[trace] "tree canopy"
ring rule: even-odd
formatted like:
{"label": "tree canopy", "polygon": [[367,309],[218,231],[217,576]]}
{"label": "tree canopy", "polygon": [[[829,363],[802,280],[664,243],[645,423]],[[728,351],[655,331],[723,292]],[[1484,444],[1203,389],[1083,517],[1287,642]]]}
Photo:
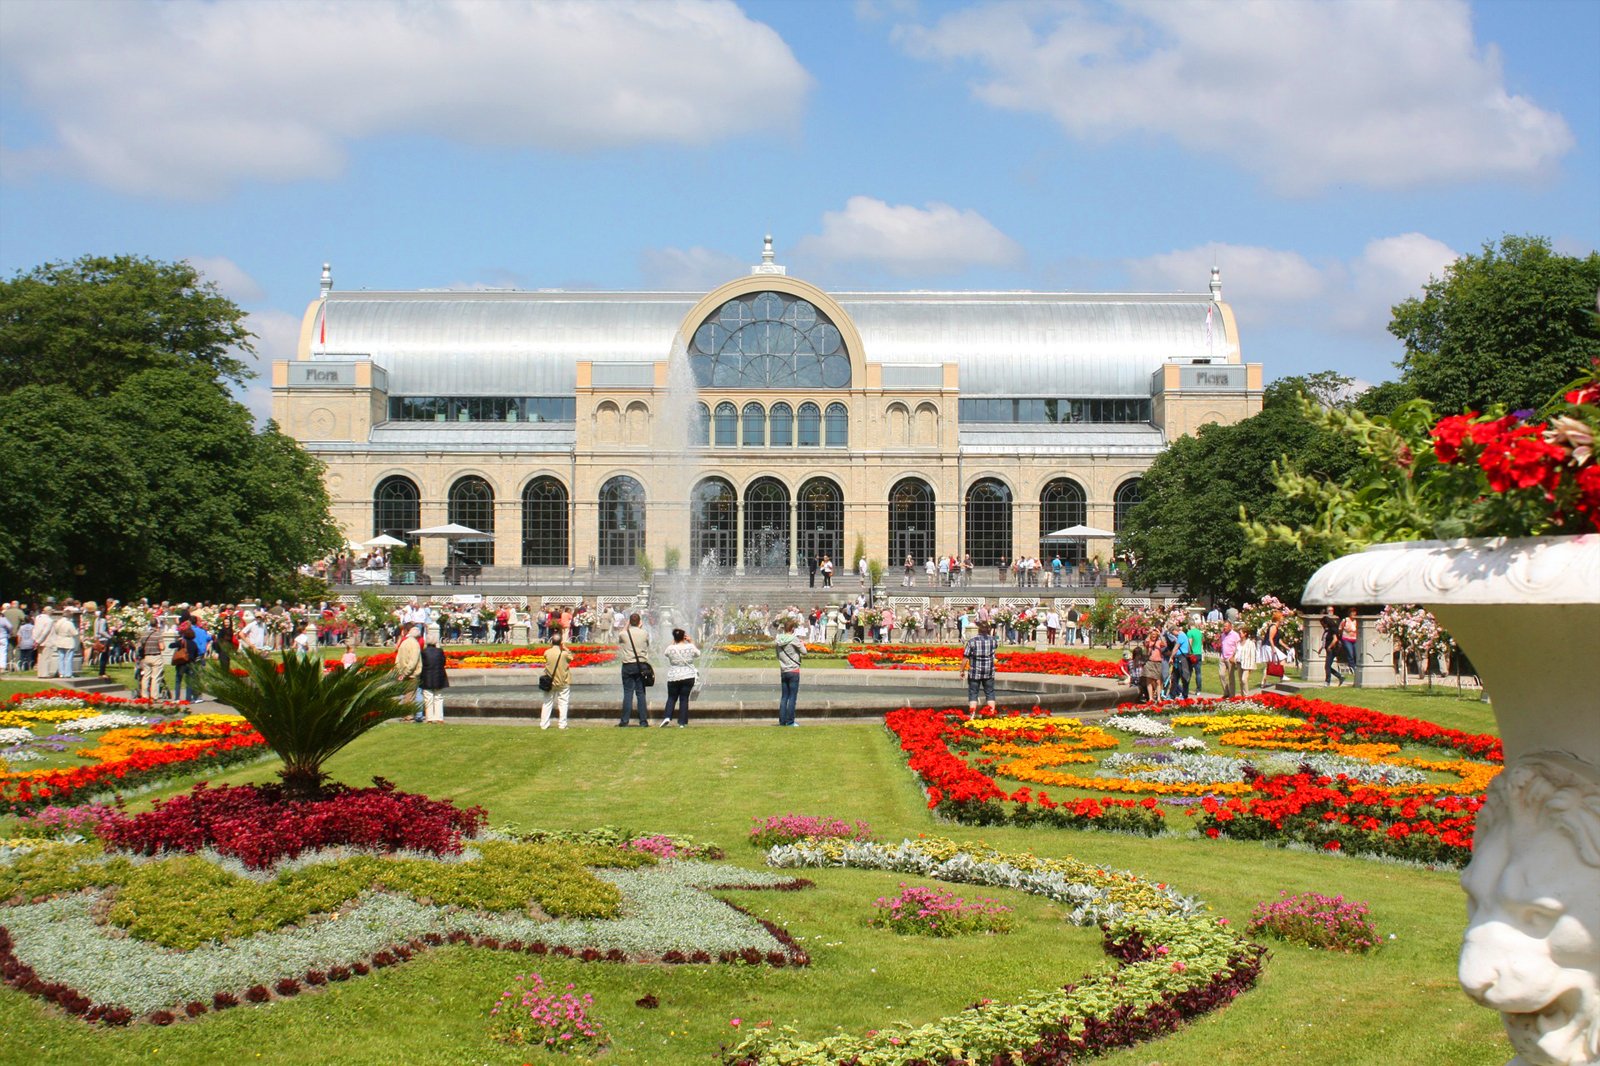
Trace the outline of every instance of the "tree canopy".
{"label": "tree canopy", "polygon": [[200,370],[211,380],[237,384],[253,375],[237,356],[251,353],[253,335],[244,327],[245,313],[200,276],[191,265],[133,256],[84,256],[70,263],[47,263],[0,283],[0,393],[32,385],[60,385],[86,397],[104,396],[138,371],[160,368]]}
{"label": "tree canopy", "polygon": [[1241,506],[1253,517],[1292,526],[1314,518],[1312,506],[1283,497],[1271,481],[1273,463],[1286,455],[1295,457],[1301,468],[1336,481],[1355,465],[1353,449],[1338,436],[1314,424],[1300,409],[1302,394],[1326,402],[1347,380],[1331,373],[1279,379],[1267,387],[1261,413],[1233,425],[1208,424],[1195,435],[1178,438],[1153,463],[1141,481],[1141,502],[1129,514],[1120,537],[1121,546],[1134,552],[1138,582],[1181,586],[1190,594],[1236,604],[1270,593],[1294,604],[1317,564],[1287,545],[1249,543],[1239,522]]}
{"label": "tree canopy", "polygon": [[[6,284],[0,321],[0,364],[15,384],[0,389],[0,439],[7,442],[7,475],[0,484],[0,586],[17,592],[220,599],[267,593],[293,578],[297,566],[336,548],[341,539],[331,517],[321,464],[270,423],[259,431],[250,412],[223,388],[245,371],[226,351],[247,336],[239,309],[202,285],[187,266],[134,259],[83,258],[70,268],[46,266]],[[56,381],[27,364],[34,355],[24,345],[66,321],[77,321],[86,353],[80,366]],[[54,339],[39,349],[41,359],[71,364],[71,351]],[[75,274],[64,284],[43,279]],[[86,308],[115,309],[99,317]]]}
{"label": "tree canopy", "polygon": [[1566,384],[1583,374],[1600,354],[1600,325],[1593,313],[1600,284],[1600,252],[1581,258],[1556,254],[1545,237],[1505,236],[1497,246],[1486,242],[1480,255],[1465,255],[1447,268],[1443,277],[1429,282],[1422,293],[1394,306],[1390,332],[1405,344],[1399,381],[1367,396],[1358,406],[1369,414],[1384,414],[1410,398],[1428,399],[1441,414],[1484,409],[1499,403],[1511,409],[1536,409]]}

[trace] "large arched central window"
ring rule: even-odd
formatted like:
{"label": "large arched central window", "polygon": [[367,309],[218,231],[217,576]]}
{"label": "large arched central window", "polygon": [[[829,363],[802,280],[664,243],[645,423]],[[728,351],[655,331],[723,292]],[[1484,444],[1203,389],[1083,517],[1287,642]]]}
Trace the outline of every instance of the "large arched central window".
{"label": "large arched central window", "polygon": [[1085,541],[1078,536],[1064,541],[1053,541],[1045,545],[1044,538],[1057,531],[1087,524],[1086,496],[1082,486],[1068,478],[1054,478],[1046,484],[1040,494],[1040,527],[1039,532],[1042,556],[1047,546],[1050,553],[1059,554],[1066,561],[1081,563],[1085,556]]}
{"label": "large arched central window", "polygon": [[783,483],[772,477],[760,477],[747,486],[744,498],[744,527],[743,562],[746,569],[787,569],[789,565],[790,523],[789,493]]}
{"label": "large arched central window", "polygon": [[495,502],[493,490],[482,477],[467,476],[458,479],[450,489],[448,497],[448,521],[482,532],[484,537],[452,541],[452,554],[464,561],[481,565],[492,565],[495,527]]}
{"label": "large arched central window", "polygon": [[1010,561],[1012,546],[1012,493],[1007,485],[995,478],[985,478],[973,484],[967,494],[965,552],[971,556],[975,566],[993,566]]}
{"label": "large arched central window", "polygon": [[691,566],[697,568],[713,565],[730,568],[737,564],[735,553],[738,504],[737,495],[731,484],[722,478],[707,478],[696,484],[691,494]]}
{"label": "large arched central window", "polygon": [[522,492],[522,566],[568,566],[569,515],[567,491],[554,477],[545,476],[533,479]]}
{"label": "large arched central window", "polygon": [[420,495],[417,485],[405,476],[395,475],[383,479],[374,490],[373,536],[386,535],[415,544],[417,539],[409,534],[420,526]]}
{"label": "large arched central window", "polygon": [[645,493],[639,482],[625,474],[610,478],[602,487],[598,495],[599,509],[599,565],[604,566],[633,566],[639,552],[646,550]]}
{"label": "large arched central window", "polygon": [[934,498],[933,491],[926,481],[919,478],[905,478],[896,483],[889,493],[889,564],[901,565],[908,554],[916,565],[920,567],[925,560],[933,557],[936,541]]}
{"label": "large arched central window", "polygon": [[797,520],[797,533],[799,548],[809,557],[830,556],[838,573],[842,573],[849,563],[844,557],[843,504],[841,491],[837,484],[828,478],[818,477],[809,480],[802,485],[798,493]]}
{"label": "large arched central window", "polygon": [[782,293],[768,291],[740,296],[725,303],[694,331],[688,352],[698,388],[848,388],[851,384],[850,360],[837,327],[810,302]]}

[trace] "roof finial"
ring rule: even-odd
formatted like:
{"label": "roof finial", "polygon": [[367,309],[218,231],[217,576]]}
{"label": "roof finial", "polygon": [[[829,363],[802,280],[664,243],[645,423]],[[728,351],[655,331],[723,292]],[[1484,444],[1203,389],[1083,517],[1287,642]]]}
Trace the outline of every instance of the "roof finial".
{"label": "roof finial", "polygon": [[773,238],[771,234],[766,234],[763,242],[762,263],[752,268],[752,274],[767,274],[782,275],[786,274],[786,268],[775,263],[773,247]]}
{"label": "roof finial", "polygon": [[1214,264],[1211,270],[1209,287],[1211,295],[1213,301],[1220,302],[1222,297],[1222,290],[1220,272],[1220,267]]}
{"label": "roof finial", "polygon": [[330,292],[332,287],[331,264],[327,262],[323,263],[320,284],[320,297],[326,297]]}

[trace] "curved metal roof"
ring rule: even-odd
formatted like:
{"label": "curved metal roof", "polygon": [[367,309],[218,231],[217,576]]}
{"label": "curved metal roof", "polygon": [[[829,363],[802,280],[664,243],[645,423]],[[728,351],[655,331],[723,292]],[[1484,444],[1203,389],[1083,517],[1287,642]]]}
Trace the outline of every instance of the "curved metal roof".
{"label": "curved metal roof", "polygon": [[[833,293],[859,328],[867,361],[906,364],[958,363],[963,396],[1058,396],[1147,395],[1151,371],[1167,360],[1199,358],[1238,362],[1238,339],[1227,334],[1225,316],[1214,314],[1208,339],[1206,321],[1210,295],[1091,295],[1038,293]],[[313,333],[312,358],[370,357],[388,370],[392,395],[563,395],[574,391],[576,360],[619,363],[667,358],[675,331],[700,294],[633,292],[334,292],[325,297]]]}

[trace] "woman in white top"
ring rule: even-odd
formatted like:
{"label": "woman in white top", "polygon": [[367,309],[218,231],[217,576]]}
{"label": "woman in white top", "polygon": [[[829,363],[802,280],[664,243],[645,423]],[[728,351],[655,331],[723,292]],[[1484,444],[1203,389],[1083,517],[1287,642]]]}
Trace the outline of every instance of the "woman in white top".
{"label": "woman in white top", "polygon": [[1251,673],[1262,661],[1260,657],[1260,646],[1252,633],[1242,632],[1237,654],[1237,661],[1240,668],[1242,680],[1242,689],[1238,695],[1243,696],[1248,695]]}
{"label": "woman in white top", "polygon": [[665,677],[667,688],[665,715],[660,725],[666,727],[672,724],[675,701],[678,707],[678,727],[688,725],[688,708],[690,695],[697,679],[697,670],[694,664],[701,653],[682,628],[674,628],[672,632],[673,642],[665,650],[663,654],[666,661]]}

